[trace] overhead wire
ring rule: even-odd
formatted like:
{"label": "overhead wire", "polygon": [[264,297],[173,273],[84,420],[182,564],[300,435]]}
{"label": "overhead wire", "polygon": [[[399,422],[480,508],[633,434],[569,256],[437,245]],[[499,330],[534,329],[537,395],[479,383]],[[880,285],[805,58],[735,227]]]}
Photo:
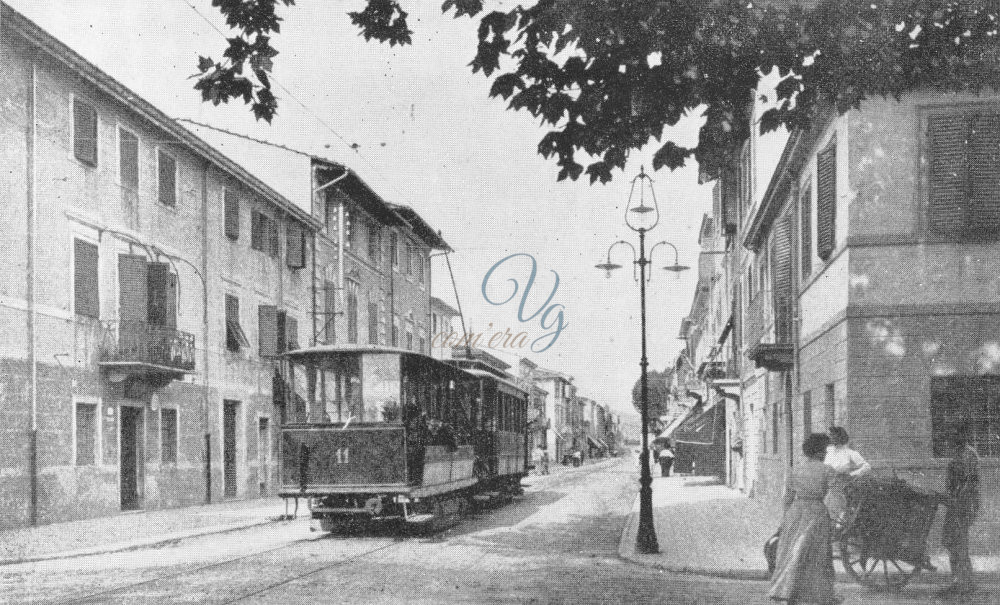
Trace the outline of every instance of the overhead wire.
{"label": "overhead wire", "polygon": [[[338,139],[352,152],[373,170],[382,180],[382,184],[388,187],[402,199],[406,200],[406,195],[396,188],[388,177],[380,171],[378,167],[368,158],[362,154],[357,146],[352,144],[326,121],[315,111],[300,99],[275,76],[269,74],[269,79],[307,112],[314,119]],[[204,21],[224,39],[228,41],[228,35],[188,0],[177,0],[190,8]]]}

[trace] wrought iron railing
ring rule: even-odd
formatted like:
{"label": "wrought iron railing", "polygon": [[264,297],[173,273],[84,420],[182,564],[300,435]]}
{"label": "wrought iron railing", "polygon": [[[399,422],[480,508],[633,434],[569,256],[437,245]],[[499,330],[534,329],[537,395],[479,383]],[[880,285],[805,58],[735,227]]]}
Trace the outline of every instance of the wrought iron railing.
{"label": "wrought iron railing", "polygon": [[101,348],[100,362],[116,362],[137,363],[167,367],[178,370],[193,371],[195,367],[195,339],[193,335],[170,327],[155,325],[137,321],[123,321],[107,326],[108,334]]}

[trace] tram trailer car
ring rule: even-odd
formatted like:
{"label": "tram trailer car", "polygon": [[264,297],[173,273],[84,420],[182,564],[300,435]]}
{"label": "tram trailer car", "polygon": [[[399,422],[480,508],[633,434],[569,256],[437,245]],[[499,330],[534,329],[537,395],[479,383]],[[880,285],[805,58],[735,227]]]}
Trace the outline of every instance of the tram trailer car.
{"label": "tram trailer car", "polygon": [[[499,388],[510,391],[505,401],[489,395],[491,379],[416,353],[390,347],[325,345],[285,353],[283,388],[276,389],[276,404],[281,411],[280,467],[281,497],[308,498],[312,515],[326,532],[343,529],[357,522],[381,519],[394,519],[443,527],[459,521],[471,499],[503,498],[520,492],[520,479],[526,473],[527,447],[526,426],[511,416],[527,414],[527,395],[508,384]],[[524,443],[515,452],[514,443]]]}

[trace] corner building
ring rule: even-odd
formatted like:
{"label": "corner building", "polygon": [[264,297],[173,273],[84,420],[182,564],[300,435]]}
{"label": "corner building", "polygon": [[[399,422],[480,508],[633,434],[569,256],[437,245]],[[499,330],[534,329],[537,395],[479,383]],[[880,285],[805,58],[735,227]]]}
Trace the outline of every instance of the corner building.
{"label": "corner building", "polygon": [[741,239],[746,248],[764,260],[770,287],[760,311],[751,309],[746,319],[770,327],[745,340],[747,355],[769,374],[768,402],[761,443],[778,464],[761,463],[760,472],[767,497],[779,497],[786,467],[796,462],[804,436],[838,424],[849,430],[853,446],[867,458],[878,473],[899,476],[920,486],[942,490],[948,458],[947,437],[960,423],[974,426],[974,445],[980,457],[984,509],[974,533],[981,547],[1000,541],[1000,276],[996,270],[1000,257],[1000,103],[995,95],[942,94],[923,90],[906,96],[900,101],[872,99],[842,116],[829,115],[808,131],[793,132],[764,195]]}

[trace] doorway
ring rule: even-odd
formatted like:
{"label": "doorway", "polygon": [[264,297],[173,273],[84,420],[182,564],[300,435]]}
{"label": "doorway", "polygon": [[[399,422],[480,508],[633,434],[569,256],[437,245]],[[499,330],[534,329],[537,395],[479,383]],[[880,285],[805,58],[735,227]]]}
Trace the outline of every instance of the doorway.
{"label": "doorway", "polygon": [[223,416],[223,447],[224,479],[224,496],[228,498],[237,497],[237,420],[240,402],[227,400],[224,403]]}
{"label": "doorway", "polygon": [[136,510],[141,508],[140,490],[142,463],[142,437],[143,431],[142,416],[143,410],[139,408],[122,406],[120,410],[120,502],[122,510]]}
{"label": "doorway", "polygon": [[267,495],[270,472],[271,444],[269,422],[269,418],[259,418],[258,431],[259,481],[260,495],[263,496]]}

